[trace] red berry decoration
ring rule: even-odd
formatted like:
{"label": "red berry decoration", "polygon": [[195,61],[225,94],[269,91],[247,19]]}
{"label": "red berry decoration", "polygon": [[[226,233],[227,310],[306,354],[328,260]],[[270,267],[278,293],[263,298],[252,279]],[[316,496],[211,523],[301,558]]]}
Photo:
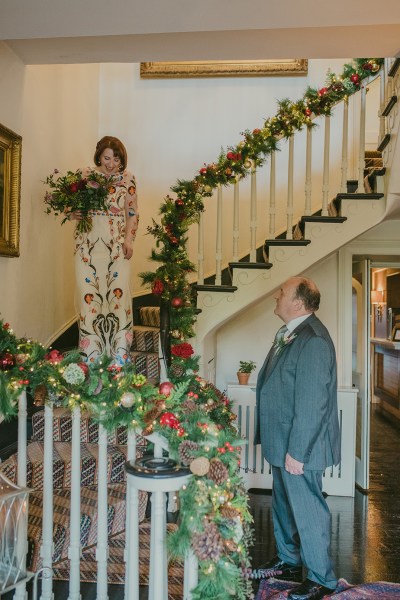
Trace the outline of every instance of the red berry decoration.
{"label": "red berry decoration", "polygon": [[155,295],[162,295],[162,294],[164,290],[164,286],[163,282],[159,279],[155,279],[152,286],[152,293]]}
{"label": "red berry decoration", "polygon": [[177,308],[181,307],[183,304],[183,299],[179,297],[176,297],[172,299],[171,302],[172,307]]}
{"label": "red berry decoration", "polygon": [[325,96],[328,92],[328,89],[325,87],[321,88],[318,92],[318,96],[321,97]]}
{"label": "red berry decoration", "polygon": [[175,206],[178,208],[180,208],[184,207],[185,203],[181,198],[178,198],[175,202]]}
{"label": "red berry decoration", "polygon": [[253,135],[257,135],[261,133],[261,130],[258,128],[257,128],[253,130]]}
{"label": "red berry decoration", "polygon": [[166,397],[170,396],[171,392],[174,388],[174,384],[172,382],[166,381],[159,384],[159,393],[165,396]]}
{"label": "red berry decoration", "polygon": [[0,370],[3,371],[7,371],[13,368],[15,364],[15,360],[13,354],[9,352],[3,352],[0,356]]}
{"label": "red berry decoration", "polygon": [[360,80],[359,74],[355,73],[350,76],[350,80],[356,85],[359,84]]}
{"label": "red berry decoration", "polygon": [[207,169],[208,168],[204,167],[202,168],[201,168],[199,172],[200,172],[201,175],[206,175],[207,173]]}
{"label": "red berry decoration", "polygon": [[305,115],[307,116],[311,116],[312,112],[313,111],[309,108],[306,108],[305,111]]}
{"label": "red berry decoration", "polygon": [[229,160],[235,160],[236,158],[236,154],[234,152],[230,151],[226,154],[226,158]]}
{"label": "red berry decoration", "polygon": [[171,245],[173,246],[177,246],[179,245],[179,241],[177,237],[173,236],[172,235],[169,239]]}
{"label": "red berry decoration", "polygon": [[160,425],[165,426],[167,426],[171,428],[175,428],[178,426],[179,422],[177,418],[174,414],[170,412],[165,412],[160,418]]}

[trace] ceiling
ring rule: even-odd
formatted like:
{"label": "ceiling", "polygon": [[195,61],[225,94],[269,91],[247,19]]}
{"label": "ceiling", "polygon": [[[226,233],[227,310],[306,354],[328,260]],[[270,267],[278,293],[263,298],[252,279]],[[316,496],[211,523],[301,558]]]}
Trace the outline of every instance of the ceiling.
{"label": "ceiling", "polygon": [[0,0],[0,38],[26,64],[61,64],[111,62],[128,62],[279,59],[288,58],[341,58],[367,56],[371,57],[400,56],[400,0],[381,0],[378,5],[372,0],[255,0],[100,0]]}

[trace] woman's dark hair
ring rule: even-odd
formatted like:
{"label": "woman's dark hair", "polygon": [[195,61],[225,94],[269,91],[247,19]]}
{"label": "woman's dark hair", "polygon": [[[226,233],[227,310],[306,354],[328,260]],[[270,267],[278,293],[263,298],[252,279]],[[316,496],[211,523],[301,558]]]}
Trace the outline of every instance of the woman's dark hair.
{"label": "woman's dark hair", "polygon": [[297,288],[295,293],[295,297],[303,301],[305,309],[314,312],[319,309],[320,299],[320,293],[314,282],[306,278],[302,278]]}
{"label": "woman's dark hair", "polygon": [[124,170],[127,166],[127,152],[125,147],[121,141],[118,138],[110,136],[105,136],[98,142],[96,146],[96,150],[94,156],[94,161],[96,166],[100,166],[100,158],[103,152],[108,148],[112,150],[115,156],[119,158],[121,162],[120,171]]}

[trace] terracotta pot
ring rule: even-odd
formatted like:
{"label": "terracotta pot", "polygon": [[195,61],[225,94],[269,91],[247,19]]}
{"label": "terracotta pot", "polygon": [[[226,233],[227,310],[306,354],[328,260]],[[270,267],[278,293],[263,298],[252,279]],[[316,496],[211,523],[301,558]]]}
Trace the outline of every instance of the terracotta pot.
{"label": "terracotta pot", "polygon": [[240,385],[247,385],[250,377],[250,373],[237,372],[237,374],[238,380]]}

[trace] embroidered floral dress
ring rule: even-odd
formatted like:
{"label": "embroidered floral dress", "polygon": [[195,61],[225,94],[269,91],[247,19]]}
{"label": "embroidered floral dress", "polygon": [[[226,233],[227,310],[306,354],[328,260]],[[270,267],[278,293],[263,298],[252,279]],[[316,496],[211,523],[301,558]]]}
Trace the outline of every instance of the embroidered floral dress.
{"label": "embroidered floral dress", "polygon": [[128,171],[114,175],[107,200],[107,211],[90,212],[93,222],[93,228],[87,233],[75,233],[75,263],[79,309],[79,347],[85,361],[91,362],[104,354],[114,358],[116,364],[122,364],[129,360],[129,353],[132,340],[132,297],[130,291],[130,261],[124,258],[123,245],[126,235],[126,228],[128,223],[130,239],[134,241],[135,231],[129,229],[129,220],[137,214],[136,182],[134,176]]}

